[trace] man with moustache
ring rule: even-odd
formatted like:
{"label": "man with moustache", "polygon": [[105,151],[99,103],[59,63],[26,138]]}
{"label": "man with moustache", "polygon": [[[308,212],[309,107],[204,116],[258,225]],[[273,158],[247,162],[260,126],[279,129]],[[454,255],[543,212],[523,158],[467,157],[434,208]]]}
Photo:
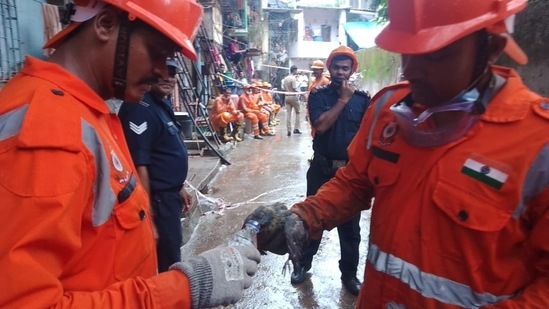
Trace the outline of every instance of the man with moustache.
{"label": "man with moustache", "polygon": [[[321,186],[333,177],[339,168],[344,167],[348,161],[347,148],[359,129],[362,118],[370,103],[369,99],[364,92],[357,91],[349,81],[351,74],[357,71],[358,61],[353,50],[346,46],[340,46],[330,53],[326,63],[331,77],[331,83],[324,87],[317,88],[317,91],[310,93],[307,104],[313,129],[316,131],[313,141],[314,154],[307,173],[307,196],[315,195]],[[341,255],[339,266],[342,283],[347,290],[355,296],[359,293],[361,283],[356,276],[359,259],[360,229],[360,212],[347,221],[338,226]],[[315,239],[311,239],[305,249],[300,264],[291,275],[291,284],[298,284],[304,281],[306,273],[311,267],[313,258],[317,252],[321,241],[321,237]],[[318,69],[321,73],[323,69]]]}
{"label": "man with moustache", "polygon": [[149,194],[157,236],[157,255],[159,272],[167,271],[171,265],[181,260],[182,231],[180,219],[182,213],[188,210],[192,203],[192,198],[183,187],[188,171],[188,155],[186,147],[182,138],[180,125],[176,120],[171,99],[176,82],[176,74],[180,68],[175,59],[168,59],[166,63],[167,69],[167,75],[161,77],[151,85],[151,89],[139,103],[131,102],[124,102],[118,113],[133,161],[142,184]]}
{"label": "man with moustache", "polygon": [[[3,237],[0,243],[0,308],[205,308],[234,303],[242,297],[243,290],[250,286],[261,255],[253,245],[221,246],[174,264],[165,272],[158,274],[153,226],[148,195],[134,168],[119,118],[105,101],[114,98],[131,102],[139,102],[155,80],[167,74],[166,59],[178,51],[192,60],[198,59],[192,43],[202,15],[202,7],[193,0],[163,1],[135,0],[74,0],[66,10],[71,23],[48,42],[44,48],[55,48],[55,52],[45,61],[28,56],[20,73],[4,86],[0,95],[0,233]],[[227,272],[241,275],[227,278]]]}

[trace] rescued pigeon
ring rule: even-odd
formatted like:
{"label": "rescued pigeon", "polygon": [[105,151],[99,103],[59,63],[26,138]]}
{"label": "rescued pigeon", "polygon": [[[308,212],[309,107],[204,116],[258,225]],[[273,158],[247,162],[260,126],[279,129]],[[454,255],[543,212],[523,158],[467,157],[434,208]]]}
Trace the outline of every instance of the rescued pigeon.
{"label": "rescued pigeon", "polygon": [[265,250],[280,255],[289,253],[289,260],[293,263],[294,269],[298,267],[306,244],[308,240],[308,233],[305,224],[301,218],[295,214],[290,212],[284,203],[276,203],[271,205],[257,207],[246,219],[245,222],[251,219],[257,221],[260,226],[260,231],[257,236],[257,240],[258,248],[262,254],[266,254]]}

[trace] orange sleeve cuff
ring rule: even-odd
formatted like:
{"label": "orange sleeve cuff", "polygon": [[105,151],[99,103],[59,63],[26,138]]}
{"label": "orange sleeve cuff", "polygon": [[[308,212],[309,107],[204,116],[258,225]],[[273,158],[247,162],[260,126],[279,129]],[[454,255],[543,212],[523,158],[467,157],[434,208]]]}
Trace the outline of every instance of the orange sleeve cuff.
{"label": "orange sleeve cuff", "polygon": [[191,309],[191,302],[190,287],[188,279],[182,271],[175,270],[172,270],[158,274],[150,279],[156,287],[152,294],[154,303],[159,304],[161,308],[172,308]]}

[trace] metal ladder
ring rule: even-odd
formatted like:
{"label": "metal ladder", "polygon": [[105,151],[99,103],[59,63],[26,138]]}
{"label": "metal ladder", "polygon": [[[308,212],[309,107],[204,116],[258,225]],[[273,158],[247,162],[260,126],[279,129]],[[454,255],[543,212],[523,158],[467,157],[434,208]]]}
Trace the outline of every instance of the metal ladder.
{"label": "metal ladder", "polygon": [[[220,159],[222,164],[230,165],[230,163],[223,155],[220,150],[220,146],[224,144],[220,141],[219,137],[216,133],[210,120],[207,108],[203,103],[209,101],[210,93],[209,89],[211,85],[203,78],[204,72],[201,73],[198,63],[185,60],[182,55],[178,52],[176,59],[182,69],[177,79],[179,94],[183,104],[191,119],[197,132],[199,133],[203,141],[207,144],[208,148],[216,154]],[[197,48],[203,58],[204,62],[212,61],[209,49],[205,50],[201,48]],[[200,42],[208,40],[208,36],[203,36],[205,30],[202,24],[196,39]],[[193,86],[193,80],[196,80],[196,87]],[[201,42],[198,46],[202,47]],[[196,73],[193,78],[193,72]],[[211,69],[208,73],[211,73]]]}

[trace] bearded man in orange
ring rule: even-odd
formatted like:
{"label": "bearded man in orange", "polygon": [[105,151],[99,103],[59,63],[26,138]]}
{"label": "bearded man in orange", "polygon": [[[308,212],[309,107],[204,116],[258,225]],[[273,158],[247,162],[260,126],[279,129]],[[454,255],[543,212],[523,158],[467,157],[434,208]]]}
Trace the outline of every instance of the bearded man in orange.
{"label": "bearded man in orange", "polygon": [[[330,80],[326,77],[323,74],[325,67],[324,62],[320,60],[316,60],[311,64],[312,75],[316,78],[312,81],[311,81],[308,87],[306,97],[308,102],[308,96],[311,91],[315,92],[317,88],[325,86],[329,84]],[[309,120],[309,115],[308,104],[306,104],[306,119]],[[311,124],[311,135],[314,139],[315,130],[314,129]]]}
{"label": "bearded man in orange", "polygon": [[254,139],[262,140],[263,139],[260,135],[259,128],[259,120],[258,115],[261,114],[258,110],[253,109],[252,106],[256,104],[252,102],[254,101],[255,97],[252,92],[251,85],[244,85],[244,93],[239,98],[238,105],[238,109],[243,113],[245,118],[250,120],[252,124]]}
{"label": "bearded man in orange", "polygon": [[[216,131],[218,131],[222,142],[226,143],[234,139],[238,142],[243,141],[239,135],[239,131],[243,123],[244,116],[236,107],[231,97],[231,91],[229,88],[225,88],[220,96],[217,97],[213,104],[209,117]],[[227,126],[233,122],[237,123],[230,136],[228,133]]]}
{"label": "bearded man in orange", "polygon": [[279,124],[279,120],[276,117],[279,111],[281,106],[275,103],[271,94],[271,90],[272,86],[269,82],[263,82],[261,86],[260,93],[262,100],[263,104],[263,108],[269,112],[269,125],[274,126]]}
{"label": "bearded man in orange", "polygon": [[266,107],[265,103],[261,94],[261,90],[262,82],[261,81],[254,83],[252,83],[251,86],[253,97],[252,101],[253,103],[252,108],[259,111],[262,115],[258,115],[259,123],[259,128],[261,136],[272,136],[274,135],[271,131],[269,127],[269,122],[270,116],[273,110],[267,107]]}

